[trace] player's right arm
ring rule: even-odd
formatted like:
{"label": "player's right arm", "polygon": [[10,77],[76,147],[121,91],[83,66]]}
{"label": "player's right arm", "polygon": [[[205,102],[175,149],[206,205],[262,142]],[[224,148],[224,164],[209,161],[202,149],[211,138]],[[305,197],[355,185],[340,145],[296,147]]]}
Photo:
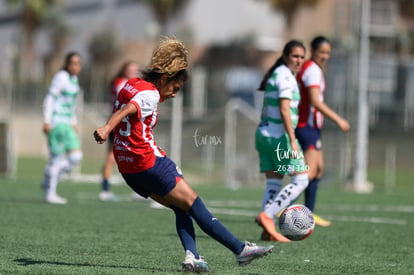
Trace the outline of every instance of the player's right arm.
{"label": "player's right arm", "polygon": [[94,131],[94,137],[97,142],[97,143],[101,144],[105,142],[109,135],[112,130],[127,116],[136,114],[138,111],[138,109],[136,105],[132,103],[127,103],[125,106],[114,113],[105,125],[99,128]]}
{"label": "player's right arm", "polygon": [[47,95],[45,97],[43,104],[43,114],[44,118],[43,131],[47,135],[51,129],[51,125],[53,113],[54,112],[55,104],[56,99],[59,95],[64,86],[67,76],[62,72],[58,72],[53,78],[50,85]]}

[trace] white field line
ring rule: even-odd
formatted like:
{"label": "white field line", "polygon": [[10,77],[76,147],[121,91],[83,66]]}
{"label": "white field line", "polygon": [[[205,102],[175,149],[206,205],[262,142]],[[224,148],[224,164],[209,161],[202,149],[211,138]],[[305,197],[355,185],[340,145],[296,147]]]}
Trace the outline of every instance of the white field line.
{"label": "white field line", "polygon": [[[217,214],[237,215],[242,216],[254,217],[259,213],[256,211],[240,209],[241,208],[249,208],[251,207],[260,209],[261,201],[248,201],[228,200],[224,201],[220,200],[207,200],[206,203],[210,211]],[[317,209],[351,212],[374,212],[378,213],[383,212],[406,213],[414,213],[414,205],[378,205],[374,204],[368,205],[346,204],[336,204],[332,205],[324,204],[319,204]],[[406,225],[408,220],[402,219],[394,219],[378,217],[362,217],[334,215],[336,216],[326,216],[327,219],[334,221],[357,222],[381,224]],[[75,177],[75,181],[84,182],[86,178],[91,182],[100,183],[99,175],[80,175]],[[86,199],[92,199],[91,194],[78,194],[77,198]],[[132,201],[133,199],[129,195],[119,197],[120,201]],[[122,177],[115,176],[115,182],[119,184],[122,182]],[[155,202],[149,206],[156,209],[161,207],[155,207]],[[97,192],[96,197],[99,196]],[[147,201],[151,202],[153,201],[149,200]],[[162,206],[161,209],[165,209]]]}
{"label": "white field line", "polygon": [[[410,213],[414,213],[414,205],[367,205],[345,204],[338,204],[332,205],[322,204],[318,204],[318,209],[340,211],[363,212],[393,212]],[[229,200],[225,201],[217,200],[209,200],[205,202],[210,206],[217,207],[234,207],[238,208],[253,207],[260,207],[261,203],[260,201],[241,201]]]}
{"label": "white field line", "polygon": [[326,205],[322,204],[317,208],[328,210],[344,211],[361,212],[395,212],[410,213],[414,213],[414,205],[362,205],[348,204],[344,204]]}
{"label": "white field line", "polygon": [[[326,216],[327,219],[334,221],[358,222],[368,223],[383,224],[402,225],[406,225],[407,221],[403,219],[393,219],[378,217],[360,217],[338,216],[333,217],[331,216]],[[209,207],[209,209],[212,213],[219,214],[235,215],[242,216],[254,217],[259,213],[256,211],[241,210],[233,209],[229,209]]]}
{"label": "white field line", "polygon": [[343,216],[339,216],[331,217],[333,216],[327,217],[329,216],[325,217],[330,220],[340,221],[353,222],[361,222],[379,224],[383,224],[402,225],[406,225],[407,221],[403,219],[395,219],[376,217],[361,217]]}

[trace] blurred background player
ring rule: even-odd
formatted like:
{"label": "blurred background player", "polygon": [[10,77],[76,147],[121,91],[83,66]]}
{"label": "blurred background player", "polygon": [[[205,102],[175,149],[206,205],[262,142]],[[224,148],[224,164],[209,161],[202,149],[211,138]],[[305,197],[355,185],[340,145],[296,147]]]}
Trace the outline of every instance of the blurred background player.
{"label": "blurred background player", "polygon": [[[262,240],[273,240],[281,242],[291,241],[276,231],[275,220],[277,213],[295,200],[308,185],[307,167],[304,160],[302,151],[296,139],[294,130],[298,122],[298,109],[300,94],[295,75],[303,65],[305,54],[305,47],[300,41],[291,40],[284,47],[282,55],[267,72],[264,76],[259,88],[264,94],[264,98],[261,116],[261,121],[256,131],[256,148],[259,154],[261,172],[265,173],[266,179],[266,185],[262,203],[262,211],[254,220],[263,227]],[[291,182],[282,189],[284,174],[291,175]]]}
{"label": "blurred background player", "polygon": [[273,246],[260,246],[247,242],[243,242],[238,239],[215,217],[210,213],[199,196],[184,179],[179,168],[157,145],[154,139],[152,130],[155,126],[158,118],[158,103],[175,97],[187,79],[187,48],[178,40],[166,37],[162,40],[153,53],[149,67],[142,74],[142,79],[138,78],[130,79],[121,91],[115,104],[114,113],[105,125],[95,130],[94,134],[95,140],[99,143],[104,143],[112,130],[114,134],[114,153],[118,168],[126,182],[135,192],[146,198],[150,197],[159,203],[169,208],[175,213],[176,223],[176,230],[185,252],[185,256],[182,266],[184,271],[197,272],[209,272],[207,262],[199,255],[196,245],[196,238],[193,223],[193,218],[203,231],[233,252],[239,265],[249,264],[253,260],[272,252]]}
{"label": "blurred background player", "polygon": [[[324,72],[331,53],[331,45],[327,38],[320,36],[316,36],[311,42],[311,56],[310,60],[306,61],[297,76],[297,79],[300,87],[301,99],[299,106],[299,122],[295,132],[301,146],[304,151],[305,160],[309,168],[308,174],[309,176],[309,184],[305,191],[305,205],[313,212],[315,207],[316,197],[318,186],[323,170],[323,158],[321,136],[321,131],[324,116],[335,122],[340,129],[345,132],[349,130],[350,126],[348,122],[336,113],[324,103],[325,84]],[[321,226],[328,226],[332,223],[320,217],[314,213],[315,224]]]}
{"label": "blurred background player", "polygon": [[43,131],[47,136],[48,141],[49,157],[48,162],[45,168],[43,186],[45,193],[45,201],[52,204],[66,204],[67,200],[57,194],[57,186],[60,179],[63,174],[69,172],[73,167],[81,162],[83,156],[80,147],[80,142],[77,134],[78,130],[75,110],[76,106],[77,96],[80,92],[80,88],[78,82],[78,75],[81,71],[82,67],[80,55],[75,52],[71,52],[66,55],[64,66],[60,71],[55,74],[52,80],[47,94],[44,100],[43,109],[44,118]]}
{"label": "blurred background player", "polygon": [[[115,161],[113,153],[113,137],[111,132],[108,141],[108,148],[104,165],[102,170],[102,174],[101,191],[99,194],[99,199],[103,201],[115,201],[119,199],[110,189],[110,178],[113,172],[113,169],[115,165]],[[119,92],[125,84],[129,79],[134,78],[138,76],[138,66],[135,62],[127,61],[121,67],[118,72],[110,83],[111,107],[111,112],[113,108]]]}

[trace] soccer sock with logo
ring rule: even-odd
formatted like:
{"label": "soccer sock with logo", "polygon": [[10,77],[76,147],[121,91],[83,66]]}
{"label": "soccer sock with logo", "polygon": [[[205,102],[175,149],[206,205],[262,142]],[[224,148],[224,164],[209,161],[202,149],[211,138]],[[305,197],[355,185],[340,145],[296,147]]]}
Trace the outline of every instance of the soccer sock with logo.
{"label": "soccer sock with logo", "polygon": [[198,259],[199,255],[196,246],[196,241],[194,229],[192,220],[189,214],[174,206],[169,207],[174,211],[176,218],[176,226],[177,234],[179,235],[182,245],[183,246],[185,251],[188,250],[192,252],[196,259]]}
{"label": "soccer sock with logo", "polygon": [[240,254],[244,247],[244,243],[235,237],[227,228],[222,225],[220,221],[211,214],[204,204],[200,197],[197,197],[189,211],[189,213],[191,216],[197,223],[203,231],[229,249],[235,254]]}
{"label": "soccer sock with logo", "polygon": [[281,189],[283,184],[283,177],[282,179],[276,178],[267,178],[266,181],[266,185],[262,201],[262,207],[263,211],[270,205],[277,195]]}
{"label": "soccer sock with logo", "polygon": [[275,217],[279,211],[291,204],[292,201],[296,200],[308,185],[308,174],[300,174],[291,176],[291,182],[282,189],[270,205],[264,211],[268,217]]}
{"label": "soccer sock with logo", "polygon": [[309,208],[313,213],[314,210],[318,186],[318,184],[320,180],[319,178],[314,178],[314,179],[310,181],[308,186],[305,190],[305,206]]}

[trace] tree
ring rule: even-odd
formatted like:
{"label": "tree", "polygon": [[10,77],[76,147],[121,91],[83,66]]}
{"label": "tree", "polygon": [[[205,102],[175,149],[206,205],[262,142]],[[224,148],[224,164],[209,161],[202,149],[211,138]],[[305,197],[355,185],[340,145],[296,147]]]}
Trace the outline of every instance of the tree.
{"label": "tree", "polygon": [[122,54],[122,48],[119,41],[119,38],[115,35],[115,31],[110,27],[106,27],[101,31],[94,34],[91,39],[89,43],[88,49],[91,56],[91,86],[92,100],[93,102],[102,101],[104,93],[101,91],[106,91],[109,81],[108,77],[109,69],[114,60]]}
{"label": "tree", "polygon": [[30,72],[32,71],[35,54],[34,39],[37,31],[49,17],[52,7],[60,3],[60,0],[27,0],[23,1],[15,0],[7,0],[8,5],[11,7],[18,8],[19,12],[19,19],[23,31],[23,35],[19,44],[21,56],[20,65],[20,74],[31,77]]}
{"label": "tree", "polygon": [[70,37],[71,33],[71,28],[66,22],[62,13],[60,12],[55,12],[47,21],[47,26],[49,33],[49,37],[51,48],[48,54],[44,57],[45,71],[45,83],[49,83],[53,74],[62,66],[62,56],[64,55],[64,51]]}

